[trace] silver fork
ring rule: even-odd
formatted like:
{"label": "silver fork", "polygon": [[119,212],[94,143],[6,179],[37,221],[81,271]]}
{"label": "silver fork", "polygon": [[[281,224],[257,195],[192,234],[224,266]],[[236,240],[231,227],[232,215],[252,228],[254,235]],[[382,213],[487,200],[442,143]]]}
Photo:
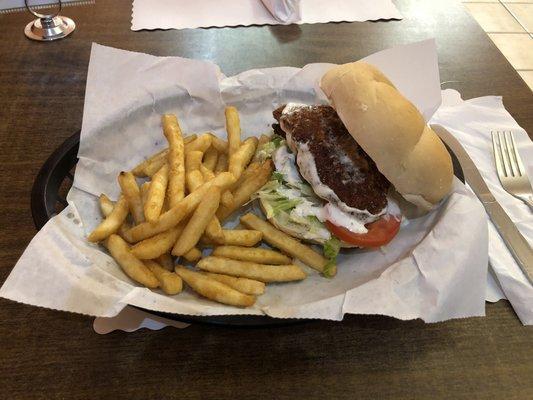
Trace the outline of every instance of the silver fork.
{"label": "silver fork", "polygon": [[492,138],[493,148],[496,165],[497,173],[502,186],[507,192],[523,201],[533,210],[533,191],[524,166],[518,152],[513,133],[504,131],[492,132]]}

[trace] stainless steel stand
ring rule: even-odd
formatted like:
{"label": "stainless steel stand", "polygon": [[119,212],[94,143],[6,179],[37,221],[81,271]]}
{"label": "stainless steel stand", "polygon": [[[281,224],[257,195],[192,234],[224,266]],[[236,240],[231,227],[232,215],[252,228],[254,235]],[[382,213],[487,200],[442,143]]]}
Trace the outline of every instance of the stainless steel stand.
{"label": "stainless steel stand", "polygon": [[33,40],[42,41],[51,41],[60,39],[65,37],[75,30],[75,24],[72,19],[59,15],[62,9],[62,1],[58,0],[58,9],[56,13],[46,15],[35,12],[28,4],[28,0],[25,0],[25,5],[29,12],[38,18],[31,22],[25,27],[24,33],[27,37]]}

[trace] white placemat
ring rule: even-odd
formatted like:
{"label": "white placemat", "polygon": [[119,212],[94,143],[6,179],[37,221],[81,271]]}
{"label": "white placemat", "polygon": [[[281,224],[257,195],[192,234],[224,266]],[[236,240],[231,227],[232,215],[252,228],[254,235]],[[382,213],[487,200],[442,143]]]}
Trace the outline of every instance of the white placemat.
{"label": "white placemat", "polygon": [[[132,30],[153,29],[175,29],[212,27],[263,25],[274,25],[288,23],[319,23],[349,21],[347,22],[386,19],[402,19],[402,16],[391,0],[300,0],[297,10],[298,14],[296,17],[286,14],[287,7],[275,6],[275,0],[265,0],[269,8],[260,0],[233,0],[229,1],[211,0],[134,0],[132,12]],[[278,15],[273,15],[269,10],[279,9]]]}

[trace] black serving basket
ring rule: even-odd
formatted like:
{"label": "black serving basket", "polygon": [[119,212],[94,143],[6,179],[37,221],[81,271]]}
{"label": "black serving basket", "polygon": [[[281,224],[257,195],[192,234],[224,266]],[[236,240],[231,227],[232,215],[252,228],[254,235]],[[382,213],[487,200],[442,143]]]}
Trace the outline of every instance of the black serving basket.
{"label": "black serving basket", "polygon": [[[77,156],[80,138],[80,130],[67,139],[54,151],[41,168],[33,184],[31,195],[31,209],[34,222],[37,229],[41,229],[51,217],[57,214],[67,206],[66,195],[73,182],[74,171],[78,160]],[[210,316],[196,316],[164,313],[147,310],[143,311],[170,319],[184,322],[245,327],[278,326],[304,322],[310,320],[272,318],[267,316],[245,315]],[[464,182],[464,175],[458,159],[451,150],[447,148],[452,158],[455,176]]]}

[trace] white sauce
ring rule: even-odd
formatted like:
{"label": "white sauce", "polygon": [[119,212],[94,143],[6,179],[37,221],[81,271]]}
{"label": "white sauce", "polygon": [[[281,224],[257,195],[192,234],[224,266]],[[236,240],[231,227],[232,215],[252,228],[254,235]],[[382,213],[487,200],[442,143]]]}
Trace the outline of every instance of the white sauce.
{"label": "white sauce", "polygon": [[295,160],[295,156],[293,153],[289,153],[287,146],[280,146],[272,155],[272,159],[275,165],[277,171],[281,173],[284,177],[287,182],[291,184],[301,183],[300,175],[296,168]]}
{"label": "white sauce", "polygon": [[[290,132],[284,129],[286,134],[286,142],[293,152],[297,154],[296,161],[300,169],[300,173],[311,186],[316,195],[328,201],[324,207],[319,207],[322,209],[320,215],[307,213],[302,215],[314,215],[322,221],[326,219],[338,226],[341,226],[355,233],[364,233],[368,232],[364,225],[378,219],[378,217],[388,212],[395,214],[400,214],[398,205],[387,198],[388,202],[386,206],[377,214],[373,214],[366,210],[362,210],[355,208],[349,206],[341,200],[332,189],[322,183],[318,174],[314,158],[307,145],[298,143],[292,140]],[[284,109],[282,114],[289,114],[299,108],[308,106],[299,104],[289,103]],[[346,155],[341,158],[341,162],[348,162],[349,158]],[[285,160],[294,162],[294,156],[291,158],[286,156]],[[285,174],[283,169],[279,169],[275,158],[276,169]],[[307,211],[304,205],[298,213]],[[279,153],[281,158],[283,153]],[[283,165],[282,168],[288,168]]]}

